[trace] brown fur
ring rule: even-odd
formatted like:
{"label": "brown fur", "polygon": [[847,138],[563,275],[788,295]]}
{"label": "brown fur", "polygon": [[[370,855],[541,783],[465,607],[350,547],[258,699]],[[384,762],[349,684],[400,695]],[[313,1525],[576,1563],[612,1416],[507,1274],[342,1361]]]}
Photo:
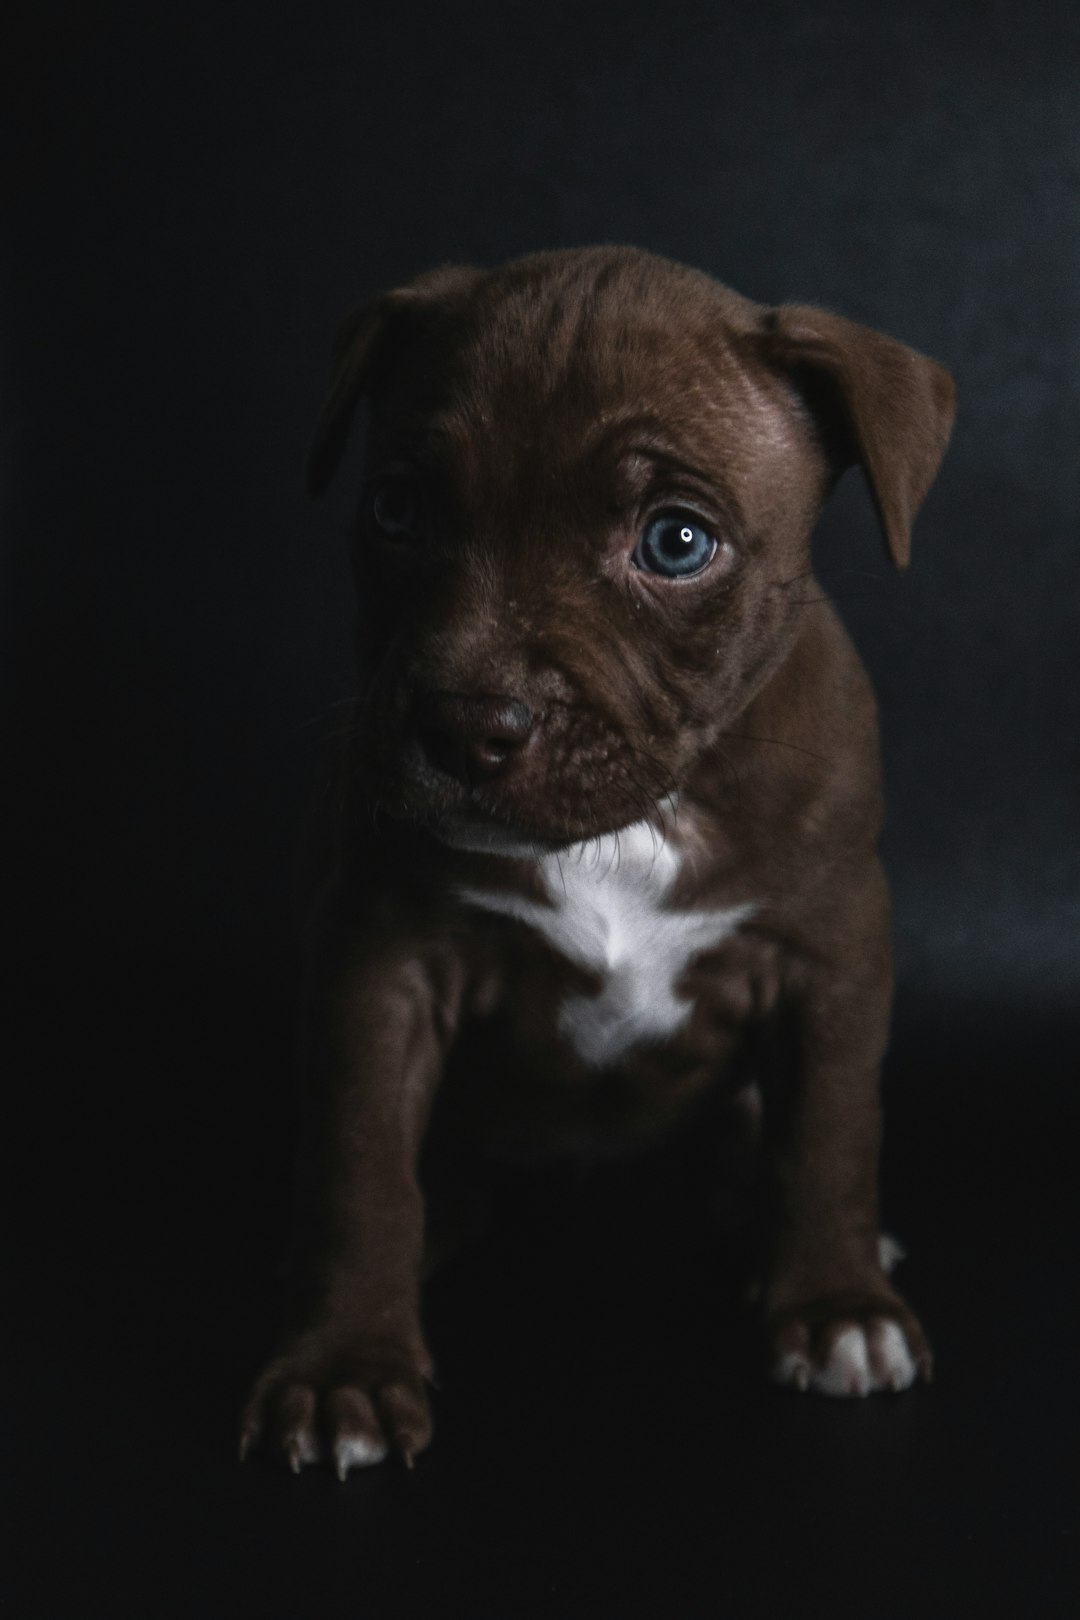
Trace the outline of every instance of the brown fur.
{"label": "brown fur", "polygon": [[[244,1417],[243,1449],[261,1435],[299,1467],[350,1436],[412,1457],[430,1438],[418,1296],[425,1214],[416,1170],[434,1093],[452,1057],[459,1117],[488,1148],[514,1154],[641,1142],[672,1127],[702,1092],[721,1084],[751,1035],[771,1032],[786,1058],[766,1092],[762,1141],[771,1194],[763,1237],[762,1325],[770,1363],[792,1350],[819,1359],[846,1324],[897,1320],[924,1376],[931,1364],[922,1331],[877,1264],[878,1069],[886,1042],[891,988],[887,888],[875,851],[881,812],[876,716],[869,681],[830,606],[807,612],[810,531],[843,467],[861,461],[896,565],[907,562],[909,526],[934,475],[952,424],[952,383],[941,367],[888,338],[816,309],[762,309],[701,274],[631,249],[603,248],[535,255],[495,271],[443,268],[366,306],[345,324],[308,468],[316,493],[333,477],[358,400],[369,398],[368,481],[404,463],[424,499],[422,541],[385,539],[363,500],[354,549],[361,684],[355,738],[342,763],[339,812],[311,934],[307,1059],[312,1115],[299,1257],[305,1288],[300,1326],[258,1382]],[[730,941],[691,960],[679,988],[694,1012],[668,1041],[632,1049],[615,1071],[589,1069],[556,1033],[556,1012],[569,984],[586,993],[596,983],[521,924],[475,911],[455,896],[462,884],[536,888],[530,860],[447,847],[455,827],[498,824],[539,849],[554,849],[645,819],[663,827],[686,855],[670,907],[719,908],[755,901],[760,909]],[[629,560],[649,512],[682,504],[702,513],[726,547],[700,576],[672,582],[634,568]],[[514,1076],[488,1056],[511,1045]]]}

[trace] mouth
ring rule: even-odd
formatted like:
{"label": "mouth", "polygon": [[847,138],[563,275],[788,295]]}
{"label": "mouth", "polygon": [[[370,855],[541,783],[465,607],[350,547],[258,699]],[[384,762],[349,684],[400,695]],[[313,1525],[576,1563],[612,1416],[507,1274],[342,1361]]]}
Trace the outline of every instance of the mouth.
{"label": "mouth", "polygon": [[566,817],[545,813],[538,817],[535,810],[550,811],[550,806],[531,806],[528,818],[514,813],[518,806],[488,806],[482,796],[469,793],[433,796],[408,790],[415,784],[403,784],[404,791],[379,794],[380,807],[393,819],[427,835],[445,847],[466,853],[492,855],[512,859],[535,859],[623,829],[633,822],[653,818],[662,826],[666,804],[651,807],[649,814],[636,806],[632,813],[596,814],[596,806],[582,806]]}
{"label": "mouth", "polygon": [[398,737],[369,752],[363,773],[369,794],[383,813],[456,851],[525,859],[559,851],[623,830],[633,824],[650,821],[662,830],[676,808],[673,791],[643,792],[645,784],[634,781],[632,793],[626,790],[626,782],[589,771],[507,771],[475,784],[441,769],[413,739]]}
{"label": "mouth", "polygon": [[440,775],[437,781],[419,779],[410,771],[396,781],[396,790],[382,796],[384,807],[396,819],[424,832],[446,847],[468,853],[501,855],[508,858],[530,858],[565,848],[593,834],[592,819],[576,815],[565,819],[552,815],[552,806],[541,799],[527,808],[503,794],[494,794],[491,789],[471,789]]}
{"label": "mouth", "polygon": [[498,856],[509,859],[536,859],[544,855],[562,852],[591,840],[623,832],[632,825],[648,822],[664,833],[670,830],[678,815],[678,795],[670,792],[645,810],[637,806],[630,815],[575,817],[570,826],[536,826],[510,820],[504,815],[496,816],[477,806],[467,805],[433,814],[430,805],[423,814],[407,813],[399,818],[424,831],[447,848],[466,853]]}

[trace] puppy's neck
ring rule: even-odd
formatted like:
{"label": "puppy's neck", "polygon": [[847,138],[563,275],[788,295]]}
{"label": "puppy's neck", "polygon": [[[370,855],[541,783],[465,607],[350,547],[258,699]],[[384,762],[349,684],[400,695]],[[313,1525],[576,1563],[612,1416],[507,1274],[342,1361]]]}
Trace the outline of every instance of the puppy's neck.
{"label": "puppy's neck", "polygon": [[676,988],[688,963],[703,950],[713,949],[734,934],[757,909],[753,903],[705,910],[672,905],[672,893],[687,852],[659,826],[642,820],[625,829],[539,856],[530,869],[537,893],[525,894],[516,886],[458,885],[458,897],[471,907],[513,918],[545,940],[562,958],[596,976],[596,986],[591,992],[569,994],[560,1007],[558,1029],[586,1064],[601,1068],[618,1060],[640,1042],[667,1038],[687,1022],[692,1004]]}

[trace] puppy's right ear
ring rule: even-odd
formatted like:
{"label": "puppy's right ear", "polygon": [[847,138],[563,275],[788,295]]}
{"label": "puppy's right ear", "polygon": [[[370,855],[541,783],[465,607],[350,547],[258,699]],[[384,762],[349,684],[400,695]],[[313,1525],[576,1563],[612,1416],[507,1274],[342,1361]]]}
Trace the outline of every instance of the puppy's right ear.
{"label": "puppy's right ear", "polygon": [[306,463],[307,489],[312,496],[320,495],[329,484],[343,455],[357,403],[369,392],[406,333],[473,285],[480,272],[472,267],[445,266],[421,276],[408,285],[377,296],[353,311],[341,325],[333,345],[331,386],[316,423]]}

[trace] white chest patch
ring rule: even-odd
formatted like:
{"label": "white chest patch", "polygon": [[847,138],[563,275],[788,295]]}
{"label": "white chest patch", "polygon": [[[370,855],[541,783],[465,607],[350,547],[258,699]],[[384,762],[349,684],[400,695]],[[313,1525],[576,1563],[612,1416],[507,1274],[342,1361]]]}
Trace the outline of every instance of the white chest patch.
{"label": "white chest patch", "polygon": [[568,996],[561,1007],[558,1027],[584,1061],[599,1068],[613,1062],[641,1041],[667,1037],[687,1021],[693,1004],[675,994],[674,986],[692,957],[730,937],[757,908],[751,903],[717,911],[669,910],[664,905],[680,869],[682,855],[651,825],[644,822],[555,854],[539,855],[537,863],[549,904],[539,903],[514,893],[466,888],[459,892],[470,904],[514,917],[537,930],[567,959],[602,976],[598,994]]}

